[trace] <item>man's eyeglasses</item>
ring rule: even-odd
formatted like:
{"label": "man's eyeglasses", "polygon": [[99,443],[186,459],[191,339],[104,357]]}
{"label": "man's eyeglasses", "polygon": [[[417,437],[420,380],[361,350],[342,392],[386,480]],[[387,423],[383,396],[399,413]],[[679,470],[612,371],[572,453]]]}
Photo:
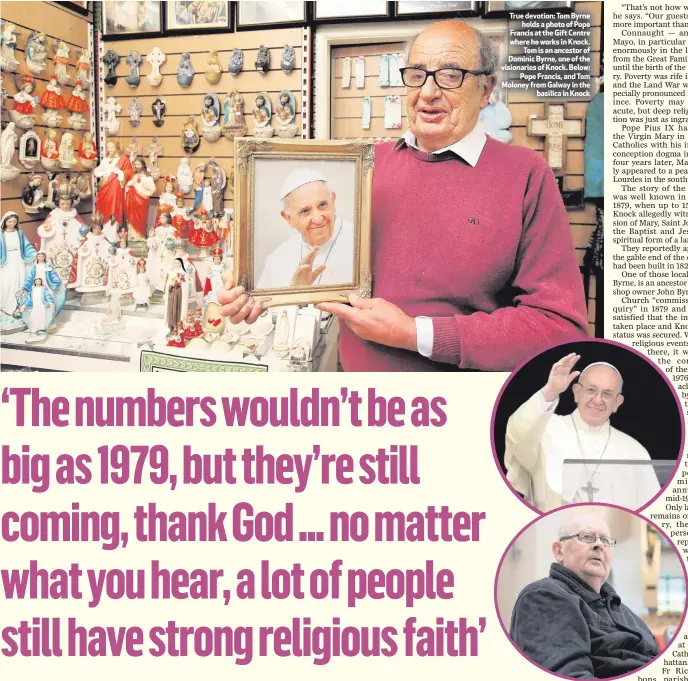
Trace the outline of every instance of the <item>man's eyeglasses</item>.
{"label": "man's eyeglasses", "polygon": [[415,67],[405,67],[399,69],[405,86],[410,87],[419,88],[423,86],[429,76],[433,77],[438,87],[442,89],[457,89],[461,87],[466,74],[470,74],[475,76],[484,75],[489,75],[489,72],[457,68],[444,68],[433,71],[429,71]]}
{"label": "man's eyeglasses", "polygon": [[588,397],[593,398],[599,396],[605,402],[610,402],[614,400],[619,394],[614,392],[610,390],[599,391],[597,388],[590,386],[586,386],[579,383],[584,393]]}
{"label": "man's eyeglasses", "polygon": [[616,539],[612,537],[581,532],[581,533],[560,537],[560,541],[575,538],[584,543],[589,544],[594,544],[598,538],[601,544],[606,547],[612,547],[616,545],[617,541]]}

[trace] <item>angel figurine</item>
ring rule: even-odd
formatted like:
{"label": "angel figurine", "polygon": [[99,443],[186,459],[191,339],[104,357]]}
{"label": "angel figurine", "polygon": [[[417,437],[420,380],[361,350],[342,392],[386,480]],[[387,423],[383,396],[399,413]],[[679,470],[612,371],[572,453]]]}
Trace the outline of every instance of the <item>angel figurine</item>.
{"label": "angel figurine", "polygon": [[151,66],[151,73],[147,75],[147,80],[152,87],[156,87],[160,85],[162,81],[162,76],[160,72],[160,67],[166,60],[166,55],[161,51],[159,47],[154,47],[148,55],[147,54],[146,60]]}
{"label": "angel figurine", "polygon": [[15,147],[19,138],[15,131],[15,123],[9,122],[0,136],[0,181],[3,182],[12,180],[19,175],[20,170],[12,165],[12,161],[15,151]]}
{"label": "angel figurine", "polygon": [[68,119],[71,125],[74,130],[82,130],[86,128],[88,122],[84,114],[88,113],[89,107],[87,97],[82,88],[82,82],[78,80],[73,90],[67,106],[71,113]]}
{"label": "angel figurine", "polygon": [[59,41],[55,46],[55,55],[53,59],[54,63],[54,74],[57,78],[57,80],[60,85],[64,85],[68,84],[71,78],[67,71],[67,66],[69,62],[70,50],[69,46],[64,41]]}
{"label": "angel figurine", "polygon": [[15,73],[20,63],[15,59],[15,49],[17,45],[16,25],[4,20],[0,28],[0,71],[7,73]]}
{"label": "angel figurine", "polygon": [[187,120],[182,126],[181,145],[186,153],[192,153],[196,151],[200,145],[200,139],[193,116],[189,116]]}
{"label": "angel figurine", "polygon": [[256,137],[273,137],[274,131],[270,124],[272,115],[271,102],[266,92],[257,94],[254,101],[254,107],[252,112],[254,121],[254,126],[253,135]]}
{"label": "angel figurine", "polygon": [[42,118],[48,127],[59,127],[63,119],[58,110],[67,106],[62,95],[60,86],[57,81],[57,77],[54,73],[40,98],[40,103],[45,109]]}
{"label": "angel figurine", "polygon": [[38,31],[32,31],[27,39],[25,57],[27,69],[34,75],[41,75],[47,67],[47,56],[48,52],[46,46],[46,35]]}
{"label": "angel figurine", "polygon": [[79,57],[76,64],[76,79],[81,82],[82,89],[87,90],[90,86],[90,58],[87,47],[81,48]]}
{"label": "angel figurine", "polygon": [[218,55],[218,51],[215,49],[209,52],[206,64],[206,69],[204,73],[206,80],[211,84],[217,84],[219,81],[222,73],[222,69]]}
{"label": "angel figurine", "polygon": [[21,80],[21,90],[13,96],[13,106],[9,113],[10,120],[14,122],[18,128],[27,130],[35,125],[36,117],[34,111],[35,107],[39,100],[38,97],[31,96],[36,86],[33,76],[25,75]]}

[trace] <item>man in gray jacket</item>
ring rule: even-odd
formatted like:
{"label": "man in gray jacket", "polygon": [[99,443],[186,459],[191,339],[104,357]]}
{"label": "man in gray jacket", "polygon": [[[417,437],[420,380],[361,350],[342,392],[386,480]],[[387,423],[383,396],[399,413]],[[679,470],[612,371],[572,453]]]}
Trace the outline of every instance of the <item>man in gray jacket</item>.
{"label": "man in gray jacket", "polygon": [[549,576],[526,586],[518,597],[512,616],[510,635],[516,646],[533,662],[560,675],[575,678],[607,678],[630,673],[649,662],[659,654],[655,639],[646,624],[624,604],[611,586],[606,583],[611,569],[615,540],[605,522],[595,515],[575,516],[559,531],[559,539],[552,544],[555,561],[551,566]]}

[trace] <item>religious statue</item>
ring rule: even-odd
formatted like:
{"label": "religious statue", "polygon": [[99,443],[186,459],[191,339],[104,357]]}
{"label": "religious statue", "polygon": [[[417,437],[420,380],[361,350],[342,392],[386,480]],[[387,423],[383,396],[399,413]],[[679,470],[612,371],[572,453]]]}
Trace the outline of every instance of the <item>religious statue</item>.
{"label": "religious statue", "polygon": [[189,116],[183,125],[181,139],[181,145],[186,153],[192,153],[196,151],[200,145],[200,139],[193,116]]}
{"label": "religious statue", "polygon": [[188,242],[199,249],[199,257],[204,258],[208,256],[210,249],[220,242],[220,238],[210,222],[207,212],[204,210],[194,215],[193,226]]}
{"label": "religious statue", "polygon": [[57,133],[55,129],[48,129],[42,144],[40,153],[41,159],[41,165],[47,170],[53,170],[58,167],[59,157],[57,139]]}
{"label": "religious statue", "polygon": [[67,71],[67,67],[69,62],[70,48],[64,41],[58,41],[55,46],[55,55],[53,59],[54,63],[54,74],[57,78],[58,83],[62,86],[68,84],[71,79]]}
{"label": "religious statue", "polygon": [[148,173],[145,161],[138,157],[133,164],[134,174],[125,186],[125,213],[129,230],[129,241],[145,240],[147,233],[147,225],[148,205],[150,198],[156,191],[155,183]]}
{"label": "religious statue", "polygon": [[152,111],[154,119],[153,122],[156,127],[161,127],[164,123],[164,117],[166,113],[166,103],[164,99],[159,97],[154,100],[152,107]]}
{"label": "religious statue", "polygon": [[10,211],[4,214],[0,223],[0,330],[6,332],[16,330],[20,330],[23,325],[15,320],[13,316],[17,307],[17,293],[23,288],[28,269],[33,265],[36,257],[36,251],[34,247],[25,235],[19,223],[19,217],[16,212]]}
{"label": "religious statue", "polygon": [[140,53],[133,49],[131,49],[125,61],[130,68],[130,75],[126,76],[125,80],[130,87],[136,88],[140,83],[140,69],[141,57]]}
{"label": "religious statue", "polygon": [[115,97],[108,97],[103,108],[106,118],[104,125],[108,134],[114,136],[118,134],[120,126],[120,122],[116,116],[122,111],[122,106],[118,104]]}
{"label": "religious statue", "polygon": [[15,59],[15,49],[17,45],[16,25],[4,20],[0,26],[0,70],[5,73],[15,73],[20,63]]}
{"label": "religious statue", "polygon": [[199,207],[203,205],[204,194],[206,186],[205,181],[205,175],[206,165],[200,162],[194,171],[193,176],[193,185],[194,203],[192,209],[195,213]]}
{"label": "religious statue", "polygon": [[181,56],[177,72],[177,82],[182,87],[188,87],[191,85],[195,72],[191,60],[190,52],[184,52]]}
{"label": "religious statue", "polygon": [[206,64],[206,69],[204,73],[206,79],[209,84],[217,84],[221,78],[222,69],[218,55],[218,51],[215,49],[209,52]]}
{"label": "religious statue", "polygon": [[274,133],[271,123],[272,111],[271,102],[266,92],[257,94],[254,101],[254,107],[252,112],[253,116],[254,124],[253,136],[263,138],[272,137]]}
{"label": "religious statue", "polygon": [[48,329],[54,325],[55,317],[55,302],[49,288],[44,286],[42,278],[36,277],[30,294],[24,297],[19,308],[22,320],[26,326],[29,335],[25,343],[36,344],[44,342],[47,338]]}
{"label": "religious statue", "polygon": [[42,116],[45,123],[48,127],[59,127],[63,119],[58,110],[67,106],[61,93],[61,88],[57,81],[56,75],[53,74],[45,90],[41,96],[39,101],[45,110]]}
{"label": "religious statue", "polygon": [[[49,288],[54,300],[55,308],[55,318],[59,315],[65,304],[67,295],[66,288],[64,284],[56,272],[52,264],[48,262],[45,252],[39,251],[36,256],[35,264],[29,266],[23,288],[26,294],[30,293],[36,278],[40,278],[45,286]],[[54,324],[48,328],[48,332],[53,332],[55,329]]]}
{"label": "religious statue", "polygon": [[214,142],[218,140],[221,134],[221,129],[219,124],[220,114],[220,106],[218,98],[215,94],[209,93],[204,96],[201,114],[203,122],[203,137],[209,142]]}
{"label": "religious statue", "polygon": [[223,213],[224,201],[223,199],[224,191],[227,181],[227,177],[225,172],[214,159],[210,160],[209,167],[212,174],[210,182],[211,189],[212,209],[213,214],[218,217]]}
{"label": "religious statue", "polygon": [[189,157],[182,157],[180,160],[177,171],[178,190],[184,195],[189,193],[191,191],[193,184],[193,174],[190,165],[190,161]]}
{"label": "religious statue", "polygon": [[181,320],[174,328],[170,328],[170,332],[167,337],[168,339],[167,346],[170,347],[185,348],[185,343],[182,336],[183,330],[183,326]]}
{"label": "religious statue", "polygon": [[0,75],[0,108],[5,111],[7,103],[9,95],[6,89],[2,83],[2,75]]}
{"label": "religious statue", "polygon": [[162,155],[164,151],[163,147],[158,142],[158,137],[154,135],[150,144],[145,149],[149,157],[149,174],[154,181],[157,181],[161,175],[161,171],[158,165],[158,156]]}
{"label": "religious statue", "polygon": [[141,152],[141,148],[138,144],[138,137],[132,137],[130,142],[127,146],[125,150],[132,165]]}
{"label": "religious statue", "polygon": [[75,207],[81,201],[90,198],[92,194],[91,187],[91,179],[89,174],[79,173],[71,177],[68,174],[69,181],[73,188],[73,194],[77,197],[75,200]]}
{"label": "religious statue", "polygon": [[89,107],[87,97],[82,88],[82,82],[78,80],[73,90],[67,106],[71,113],[68,119],[71,125],[74,130],[84,130],[88,122],[84,114],[88,113]]}
{"label": "religious statue", "polygon": [[75,290],[80,293],[103,293],[106,289],[106,281],[108,262],[108,252],[110,245],[102,230],[103,220],[103,215],[97,212],[91,218],[91,227],[77,250],[77,280],[79,284]]}
{"label": "religious statue", "polygon": [[190,229],[191,223],[187,210],[184,206],[184,194],[180,192],[177,195],[176,206],[170,215],[171,219],[171,223],[175,230],[175,238],[180,240],[186,238]]}
{"label": "religious statue", "polygon": [[97,149],[93,139],[92,133],[86,132],[83,136],[77,152],[77,155],[81,164],[84,169],[89,170],[93,169],[97,163]]}
{"label": "religious statue", "polygon": [[156,87],[160,85],[162,81],[162,76],[160,72],[160,67],[166,60],[166,55],[161,51],[159,47],[154,47],[147,56],[146,60],[151,66],[151,73],[147,75],[147,79],[151,87]]}
{"label": "religious statue", "polygon": [[294,68],[295,64],[295,55],[294,48],[289,45],[290,44],[285,44],[282,55],[281,62],[281,69],[286,73],[291,73]]}
{"label": "religious statue", "polygon": [[83,220],[73,205],[74,199],[71,186],[66,183],[58,187],[58,207],[51,211],[45,221],[37,228],[37,233],[41,240],[40,251],[46,254],[48,261],[67,288],[73,288],[77,286],[76,252],[82,241],[80,230],[85,224]]}
{"label": "religious statue", "polygon": [[48,52],[45,44],[47,39],[44,33],[37,31],[31,31],[26,43],[25,60],[28,71],[34,75],[41,75],[47,67],[47,56]]}
{"label": "religious statue", "polygon": [[163,191],[160,195],[158,201],[159,208],[158,209],[160,212],[166,205],[169,209],[167,213],[171,213],[175,206],[177,200],[175,187],[176,179],[174,176],[166,176],[164,179]]}
{"label": "religious statue", "polygon": [[104,78],[104,81],[106,85],[111,87],[116,85],[118,78],[116,72],[116,68],[120,61],[120,57],[114,50],[110,48],[106,52],[103,58],[103,62],[107,68],[107,72]]}
{"label": "religious statue", "polygon": [[71,169],[76,165],[77,161],[73,145],[73,135],[70,131],[63,134],[58,153],[59,157],[59,166],[64,169]]}
{"label": "religious statue", "polygon": [[111,290],[116,284],[122,295],[129,295],[133,293],[136,281],[136,259],[133,253],[129,247],[128,238],[128,231],[126,227],[121,227],[118,232],[118,241],[117,246],[111,246],[109,250],[107,282],[107,291]]}
{"label": "religious statue", "polygon": [[218,246],[212,250],[213,261],[211,266],[208,271],[204,287],[204,303],[213,302],[217,303],[217,295],[223,284],[222,275],[224,270],[222,249]]}
{"label": "religious statue", "polygon": [[19,160],[25,168],[31,170],[40,161],[40,139],[34,130],[28,129],[21,137],[19,141]]}
{"label": "religious statue", "polygon": [[224,113],[222,133],[227,139],[232,139],[235,137],[245,136],[247,132],[247,127],[244,121],[243,113],[244,101],[240,93],[236,89],[226,95],[223,103]]}
{"label": "religious statue", "polygon": [[178,324],[182,321],[188,311],[189,297],[189,287],[188,276],[184,260],[180,257],[176,257],[173,263],[173,267],[167,273],[164,285],[164,321],[170,331],[176,329]]}
{"label": "religious statue", "polygon": [[261,44],[259,48],[255,64],[256,71],[265,74],[269,71],[269,52],[265,46]]}
{"label": "religious statue", "polygon": [[133,296],[135,304],[135,310],[141,308],[148,309],[151,294],[150,283],[147,273],[147,264],[145,258],[141,258],[137,263],[137,272]]}
{"label": "religious statue", "polygon": [[228,67],[228,71],[232,74],[236,76],[242,71],[243,65],[243,53],[241,49],[237,48],[233,48],[230,59]]}
{"label": "religious statue", "polygon": [[13,97],[13,106],[9,113],[10,119],[19,129],[29,129],[36,123],[36,116],[34,112],[35,106],[39,102],[39,98],[32,95],[36,85],[32,76],[27,75],[22,77],[21,82],[21,88]]}
{"label": "religious statue", "polygon": [[43,201],[42,176],[31,173],[28,177],[28,181],[22,192],[22,207],[27,214],[38,214],[46,207]]}
{"label": "religious statue", "polygon": [[106,155],[93,172],[95,178],[99,180],[99,187],[96,197],[96,210],[104,216],[115,216],[115,219],[120,225],[123,221],[124,201],[124,187],[134,174],[131,162],[128,157],[121,152],[119,145],[115,140],[108,140],[106,146]]}
{"label": "religious statue", "polygon": [[111,333],[122,329],[125,325],[125,321],[122,315],[121,306],[121,298],[124,292],[121,290],[116,280],[108,289],[109,301],[105,315],[101,321],[101,327],[105,333]]}
{"label": "religious statue", "polygon": [[142,113],[143,108],[137,97],[133,97],[128,107],[128,111],[130,118],[130,123],[132,127],[138,127],[140,124],[140,117]]}
{"label": "religious statue", "polygon": [[296,136],[297,128],[294,123],[295,115],[295,100],[293,95],[290,91],[284,90],[279,93],[279,103],[276,109],[277,128],[275,134],[279,137],[290,138]]}
{"label": "religious statue", "polygon": [[169,212],[160,210],[157,219],[157,225],[152,229],[147,241],[149,250],[148,267],[148,277],[154,290],[163,291],[166,274],[172,268],[174,259],[174,243],[177,236],[175,228],[171,225]]}
{"label": "religious statue", "polygon": [[89,89],[91,80],[90,63],[90,56],[88,50],[85,46],[80,49],[80,54],[76,64],[76,80],[81,82],[81,87],[85,90]]}
{"label": "religious statue", "polygon": [[15,147],[19,138],[15,130],[15,123],[9,122],[0,136],[0,182],[11,181],[19,175],[20,170],[12,165],[12,161],[15,153]]}

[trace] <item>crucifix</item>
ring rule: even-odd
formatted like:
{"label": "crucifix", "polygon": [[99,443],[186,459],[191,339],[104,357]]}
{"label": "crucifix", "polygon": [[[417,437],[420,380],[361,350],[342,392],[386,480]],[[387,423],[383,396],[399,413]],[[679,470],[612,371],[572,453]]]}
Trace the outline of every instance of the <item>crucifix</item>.
{"label": "crucifix", "polygon": [[572,137],[585,137],[585,121],[584,117],[572,118],[566,118],[567,109],[565,104],[546,104],[545,118],[530,117],[527,122],[527,135],[532,136],[545,137],[545,156],[554,174],[560,176],[566,174],[566,154],[567,138]]}
{"label": "crucifix", "polygon": [[163,155],[164,151],[163,147],[158,142],[158,137],[156,136],[152,138],[152,142],[145,149],[149,156],[149,173],[156,182],[160,177],[161,171],[158,165],[158,156]]}
{"label": "crucifix", "polygon": [[586,492],[588,496],[588,501],[593,503],[594,499],[594,493],[601,491],[593,486],[590,479],[585,486],[581,487],[581,491]]}

